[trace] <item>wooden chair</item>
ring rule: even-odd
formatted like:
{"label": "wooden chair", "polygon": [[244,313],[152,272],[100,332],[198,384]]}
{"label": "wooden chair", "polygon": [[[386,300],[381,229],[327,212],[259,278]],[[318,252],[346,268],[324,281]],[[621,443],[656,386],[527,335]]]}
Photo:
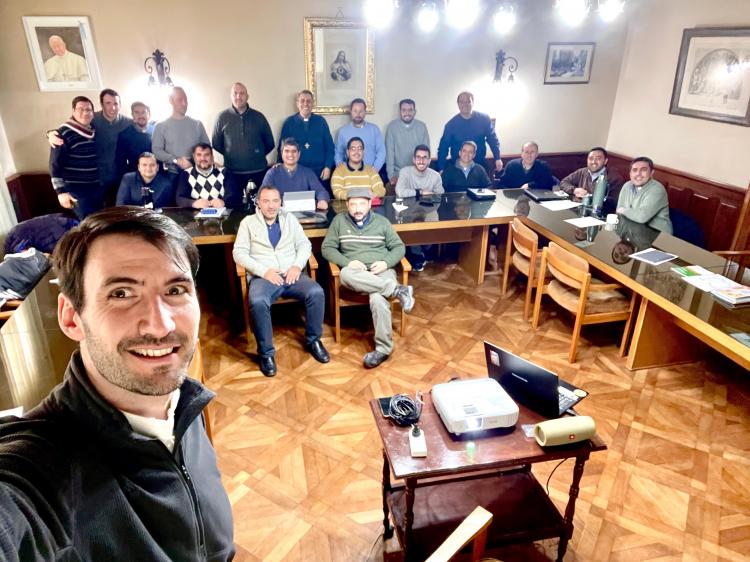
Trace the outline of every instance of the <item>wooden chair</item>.
{"label": "wooden chair", "polygon": [[[248,298],[248,286],[247,273],[244,267],[236,263],[236,273],[240,280],[244,315],[246,338],[248,346],[253,338]],[[317,275],[318,263],[314,255],[311,254],[307,265],[308,274],[313,281],[317,280]],[[274,304],[281,304],[300,301],[289,298],[281,298],[274,302]]]}
{"label": "wooden chair", "polygon": [[[205,384],[205,377],[203,363],[202,350],[200,344],[200,340],[197,340],[193,357],[188,367],[188,376],[196,380],[202,384]],[[213,444],[212,424],[210,415],[209,406],[205,407],[203,412],[208,439]]]}
{"label": "wooden chair", "polygon": [[[538,235],[523,223],[517,216],[510,224],[506,248],[501,292],[504,298],[507,292],[510,268],[511,264],[520,272],[528,277],[526,290],[523,319],[528,320],[531,303],[532,292],[537,283],[537,275],[540,266],[541,254],[538,249]],[[511,253],[514,247],[515,251]]]}
{"label": "wooden chair", "polygon": [[493,517],[492,513],[478,505],[461,523],[431,555],[426,562],[447,562],[454,558],[467,544],[473,541],[472,554],[470,560],[475,562],[482,558],[486,544],[487,532]]}
{"label": "wooden chair", "polygon": [[[367,294],[356,292],[342,286],[340,280],[340,269],[336,264],[329,262],[331,279],[330,278],[331,292],[331,297],[329,300],[333,309],[335,321],[335,326],[334,337],[336,342],[340,342],[340,307],[368,304],[369,298]],[[401,284],[408,285],[408,275],[412,268],[411,265],[406,258],[402,258],[400,263],[402,270],[402,277]],[[402,308],[401,315],[400,336],[405,335],[406,314]],[[391,304],[399,300],[392,297]]]}
{"label": "wooden chair", "polygon": [[[615,283],[605,283],[592,277],[587,263],[584,259],[565,250],[554,242],[550,242],[549,246],[543,249],[533,316],[533,326],[535,330],[538,326],[542,295],[547,294],[561,306],[575,315],[576,319],[568,359],[570,363],[575,362],[578,341],[582,325],[627,320],[620,348],[620,356],[624,355],[630,330],[630,326],[636,297],[635,292],[629,301],[620,291],[623,287]],[[552,275],[550,282],[545,284],[547,268]]]}
{"label": "wooden chair", "polygon": [[7,320],[11,317],[16,308],[18,308],[23,301],[21,300],[8,300],[0,306],[0,326]]}
{"label": "wooden chair", "polygon": [[740,250],[736,251],[714,251],[715,254],[725,257],[727,257],[730,263],[727,266],[724,273],[728,277],[733,264],[736,265],[736,269],[734,273],[734,281],[741,283],[744,276],[745,269],[750,266],[750,250]]}

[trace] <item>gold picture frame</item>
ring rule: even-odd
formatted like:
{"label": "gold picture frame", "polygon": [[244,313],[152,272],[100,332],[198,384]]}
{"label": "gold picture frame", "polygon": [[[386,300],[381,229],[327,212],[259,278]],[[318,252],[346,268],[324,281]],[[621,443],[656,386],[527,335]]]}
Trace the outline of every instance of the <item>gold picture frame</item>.
{"label": "gold picture frame", "polygon": [[368,113],[374,113],[374,84],[375,74],[373,41],[369,30],[363,22],[334,18],[304,18],[304,35],[306,80],[307,88],[313,92],[315,103],[313,111],[320,114],[344,114],[348,112],[351,100],[355,98],[365,98]]}

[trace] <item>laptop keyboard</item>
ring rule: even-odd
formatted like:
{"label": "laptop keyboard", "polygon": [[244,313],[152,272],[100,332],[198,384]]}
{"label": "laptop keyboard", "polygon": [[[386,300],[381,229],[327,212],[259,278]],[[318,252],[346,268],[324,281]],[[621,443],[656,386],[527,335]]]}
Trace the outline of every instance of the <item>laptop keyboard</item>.
{"label": "laptop keyboard", "polygon": [[577,397],[573,392],[566,388],[558,385],[559,401],[559,412],[562,413],[564,412],[574,405],[578,399]]}

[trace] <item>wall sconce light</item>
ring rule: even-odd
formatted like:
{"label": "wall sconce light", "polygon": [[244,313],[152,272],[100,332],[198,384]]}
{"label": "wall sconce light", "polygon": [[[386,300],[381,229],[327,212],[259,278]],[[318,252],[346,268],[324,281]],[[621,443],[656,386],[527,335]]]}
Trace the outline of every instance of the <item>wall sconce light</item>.
{"label": "wall sconce light", "polygon": [[508,69],[508,76],[507,83],[513,83],[514,79],[514,74],[518,67],[518,62],[516,58],[508,56],[507,57],[505,52],[501,49],[495,54],[496,62],[494,79],[493,81],[498,83],[502,82],[504,69]]}
{"label": "wall sconce light", "polygon": [[[169,75],[171,68],[170,63],[164,54],[158,48],[144,62],[144,68],[149,75],[148,82],[149,86],[157,85],[162,86],[174,86],[174,85]],[[154,76],[154,72],[156,73],[156,77]]]}

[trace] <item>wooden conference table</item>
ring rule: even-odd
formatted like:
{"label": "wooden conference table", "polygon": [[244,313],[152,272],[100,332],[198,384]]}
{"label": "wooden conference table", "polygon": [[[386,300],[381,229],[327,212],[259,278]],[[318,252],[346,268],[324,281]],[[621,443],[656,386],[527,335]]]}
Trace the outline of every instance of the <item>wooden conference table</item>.
{"label": "wooden conference table", "polygon": [[[503,206],[515,208],[526,224],[539,233],[585,259],[594,267],[640,295],[640,304],[627,359],[628,369],[641,369],[698,360],[703,346],[696,345],[695,338],[709,345],[745,368],[750,370],[750,347],[735,337],[750,333],[750,307],[729,308],[707,293],[685,282],[670,268],[674,266],[698,265],[717,273],[726,271],[730,263],[725,259],[673,236],[621,217],[617,227],[597,226],[580,229],[564,221],[579,215],[575,210],[552,211],[528,199],[521,190],[505,190],[498,193],[498,200]],[[628,258],[629,254],[652,247],[680,256],[675,260],[656,266]]]}
{"label": "wooden conference table", "polygon": [[[434,203],[413,198],[398,200],[405,208],[397,210],[394,206],[397,198],[390,196],[382,198],[384,204],[373,207],[373,211],[388,218],[406,245],[458,242],[460,246],[458,263],[478,286],[484,281],[487,248],[489,240],[489,225],[509,223],[513,216],[513,211],[495,201],[474,201],[462,193],[448,193],[438,197]],[[233,271],[230,244],[234,242],[240,222],[248,213],[238,209],[233,210],[228,216],[220,219],[195,219],[196,210],[168,208],[163,212],[172,218],[190,234],[197,245],[214,244],[226,244],[229,263]],[[305,233],[313,244],[314,250],[318,250],[327,230],[328,225],[335,215],[346,210],[346,201],[333,200],[329,208],[326,219],[323,223],[303,224]]]}
{"label": "wooden conference table", "polygon": [[[452,242],[460,242],[459,263],[478,285],[483,282],[490,225],[507,224],[517,215],[535,231],[585,259],[593,266],[639,295],[640,304],[627,359],[628,369],[639,369],[693,361],[699,358],[702,346],[696,345],[695,338],[709,345],[745,368],[750,370],[750,347],[736,337],[750,333],[750,308],[727,308],[710,295],[684,282],[669,267],[676,265],[700,265],[719,274],[728,267],[727,260],[673,236],[624,219],[611,231],[601,226],[578,229],[564,220],[578,216],[575,210],[552,211],[528,199],[520,189],[498,190],[495,201],[474,201],[462,193],[445,193],[435,205],[409,198],[401,200],[406,209],[398,211],[394,208],[395,196],[384,197],[382,205],[373,208],[375,212],[387,217],[407,245]],[[185,228],[197,244],[225,244],[228,276],[234,277],[231,249],[239,224],[247,213],[235,210],[226,218],[196,220],[194,209],[165,209],[165,213]],[[651,246],[678,255],[679,259],[657,266],[626,258],[629,254]],[[302,226],[317,249],[326,233],[329,221],[339,212],[345,211],[345,201],[332,201],[325,223]]]}
{"label": "wooden conference table", "polygon": [[[393,532],[388,515],[392,515],[395,530],[406,561],[425,560],[478,504],[494,514],[488,533],[487,544],[489,549],[509,544],[559,537],[558,561],[562,560],[573,531],[573,516],[584,466],[591,453],[607,449],[602,440],[597,436],[590,440],[566,446],[542,448],[522,431],[522,425],[543,422],[543,417],[521,405],[518,422],[511,432],[494,432],[469,439],[455,437],[448,433],[433,405],[430,394],[426,394],[419,424],[424,431],[428,452],[426,458],[411,458],[407,428],[399,427],[381,414],[377,399],[370,400],[370,405],[383,445],[382,487],[385,537],[390,538]],[[531,471],[531,464],[574,457],[575,465],[567,504],[563,515],[559,512]],[[392,485],[390,477],[391,469],[395,478],[404,480],[404,484]]]}

